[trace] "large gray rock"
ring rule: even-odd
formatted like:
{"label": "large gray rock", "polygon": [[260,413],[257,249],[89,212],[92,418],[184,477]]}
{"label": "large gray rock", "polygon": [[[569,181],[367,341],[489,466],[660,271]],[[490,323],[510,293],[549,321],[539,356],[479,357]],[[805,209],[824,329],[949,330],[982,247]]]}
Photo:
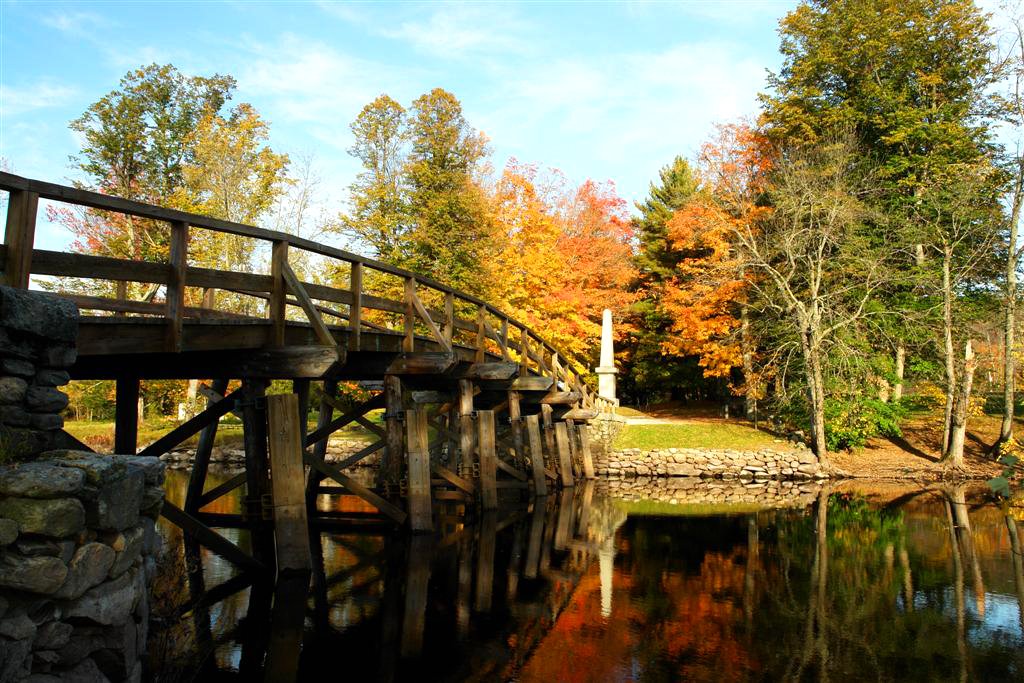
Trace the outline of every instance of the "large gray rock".
{"label": "large gray rock", "polygon": [[18,523],[12,519],[0,518],[0,546],[6,546],[11,544],[18,538],[19,530]]}
{"label": "large gray rock", "polygon": [[26,404],[31,411],[38,412],[56,413],[64,409],[68,404],[68,396],[63,392],[53,387],[41,386],[34,386],[28,389],[25,399]]}
{"label": "large gray rock", "polygon": [[77,599],[87,590],[99,584],[105,580],[115,560],[116,552],[106,544],[93,542],[85,544],[77,550],[68,566],[68,574],[64,583],[54,596],[60,599]]}
{"label": "large gray rock", "polygon": [[6,553],[0,557],[0,586],[40,594],[51,594],[59,589],[64,582],[68,572],[68,566],[58,558],[46,556],[38,557],[27,557]]}
{"label": "large gray rock", "polygon": [[12,640],[0,639],[0,681],[20,681],[29,675],[32,666],[31,641],[25,640]]}
{"label": "large gray rock", "polygon": [[103,583],[89,590],[77,600],[69,604],[65,611],[65,617],[77,617],[90,620],[98,624],[107,625],[120,625],[130,618],[139,594],[140,585],[141,570],[127,572],[115,579]]}
{"label": "large gray rock", "polygon": [[74,364],[77,358],[77,350],[74,346],[62,345],[56,345],[45,348],[41,353],[39,357],[40,364],[47,367],[58,368],[69,368]]}
{"label": "large gray rock", "polygon": [[68,299],[34,290],[17,289],[0,285],[0,316],[5,328],[32,335],[51,341],[73,343],[77,337],[79,314],[77,306]]}
{"label": "large gray rock", "polygon": [[14,520],[18,523],[21,533],[31,533],[58,538],[68,537],[84,529],[86,516],[82,503],[74,498],[40,499],[9,497],[0,500],[0,517],[6,517]]}
{"label": "large gray rock", "polygon": [[60,680],[67,683],[110,683],[110,679],[101,671],[96,662],[89,658],[81,660],[77,665],[68,670],[60,672]]}
{"label": "large gray rock", "polygon": [[25,399],[28,388],[27,382],[22,378],[10,376],[0,377],[0,404],[19,404]]}
{"label": "large gray rock", "polygon": [[8,467],[0,468],[0,495],[34,498],[55,498],[78,494],[84,489],[86,477],[84,471],[78,469],[63,467],[50,462],[38,461]]}
{"label": "large gray rock", "polygon": [[157,458],[149,456],[125,455],[113,455],[109,457],[114,461],[124,463],[128,469],[138,469],[143,472],[146,486],[162,486],[165,478],[166,465]]}
{"label": "large gray rock", "polygon": [[140,508],[142,504],[144,475],[140,470],[129,470],[123,478],[111,481],[102,486],[94,497],[85,499],[86,520],[90,528],[101,530],[121,530],[136,525],[138,521]]}
{"label": "large gray rock", "polygon": [[17,405],[0,405],[0,425],[11,427],[28,427],[31,414],[19,404]]}
{"label": "large gray rock", "polygon": [[126,463],[121,459],[86,451],[68,450],[54,450],[41,454],[40,458],[50,460],[59,465],[84,470],[87,484],[94,487],[98,487],[109,481],[123,477],[127,469]]}
{"label": "large gray rock", "polygon": [[33,378],[36,374],[36,370],[35,366],[32,362],[16,358],[4,358],[0,363],[0,372],[5,376],[13,376],[25,378]]}
{"label": "large gray rock", "polygon": [[29,419],[29,426],[33,429],[44,431],[54,431],[62,429],[64,425],[64,421],[62,415],[51,413],[32,413]]}

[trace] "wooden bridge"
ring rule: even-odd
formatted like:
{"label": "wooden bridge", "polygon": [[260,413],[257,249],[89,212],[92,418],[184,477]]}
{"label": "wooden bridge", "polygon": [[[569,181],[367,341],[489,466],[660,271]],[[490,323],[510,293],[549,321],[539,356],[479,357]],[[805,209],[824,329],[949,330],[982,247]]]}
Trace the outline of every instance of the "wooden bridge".
{"label": "wooden bridge", "polygon": [[[53,276],[59,292],[82,310],[73,379],[116,379],[115,453],[136,453],[140,379],[206,379],[207,408],[138,452],[156,458],[199,433],[187,496],[182,508],[166,503],[163,515],[207,547],[244,569],[286,569],[307,554],[305,525],[393,525],[424,533],[465,510],[496,508],[502,489],[545,496],[552,486],[572,487],[577,477],[593,478],[587,422],[615,406],[586,386],[583,369],[521,323],[479,299],[403,269],[299,237],[0,172],[0,189],[9,192],[5,242],[0,253],[4,284],[27,289],[30,276]],[[168,230],[169,258],[159,262],[34,249],[34,236],[40,198],[123,216]],[[190,265],[189,242],[205,231],[269,245],[269,273],[237,272]],[[218,421],[230,412],[240,416],[244,430],[246,471],[209,490],[206,481]],[[326,461],[328,437],[349,424],[359,424],[379,439],[338,464]],[[373,513],[335,514],[316,508],[321,493],[356,496],[372,506]],[[375,486],[361,485],[343,470],[376,453],[380,462]],[[306,281],[293,263],[310,256],[344,288]],[[244,485],[244,509],[232,514],[204,512],[213,501]],[[253,553],[245,553],[214,529],[235,526],[253,531]],[[358,380],[371,397],[353,407],[338,400],[338,384]],[[79,279],[107,282],[105,298],[66,289]],[[317,428],[307,429],[312,382],[322,383]],[[292,380],[293,394],[266,396],[271,379]],[[262,315],[243,315],[223,307],[228,298]],[[128,283],[142,283],[147,293],[140,301],[128,298]],[[368,419],[369,412],[384,409],[382,426]],[[228,392],[230,380],[241,386]]]}

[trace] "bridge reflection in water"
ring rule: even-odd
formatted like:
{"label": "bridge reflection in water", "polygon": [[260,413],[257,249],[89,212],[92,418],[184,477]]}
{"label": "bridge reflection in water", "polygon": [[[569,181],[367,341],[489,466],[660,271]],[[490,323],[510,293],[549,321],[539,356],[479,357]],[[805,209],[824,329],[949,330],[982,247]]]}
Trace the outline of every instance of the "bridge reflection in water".
{"label": "bridge reflection in water", "polygon": [[[963,488],[817,487],[794,493],[790,507],[781,507],[777,494],[766,488],[763,505],[737,485],[738,504],[711,503],[722,491],[707,487],[685,493],[656,483],[641,485],[642,498],[618,489],[612,498],[605,482],[590,483],[563,494],[486,513],[467,523],[465,517],[443,519],[435,536],[374,532],[313,534],[314,575],[307,601],[277,597],[278,609],[298,607],[301,627],[277,628],[272,586],[243,584],[231,595],[236,569],[209,552],[185,546],[180,559],[195,551],[201,560],[186,582],[196,603],[184,595],[181,639],[202,662],[201,677],[281,679],[273,671],[300,678],[331,671],[356,680],[813,680],[821,677],[1014,680],[1024,668],[1024,584],[1016,519]],[[244,548],[244,531],[224,530]],[[173,500],[180,483],[170,477],[168,495]]]}

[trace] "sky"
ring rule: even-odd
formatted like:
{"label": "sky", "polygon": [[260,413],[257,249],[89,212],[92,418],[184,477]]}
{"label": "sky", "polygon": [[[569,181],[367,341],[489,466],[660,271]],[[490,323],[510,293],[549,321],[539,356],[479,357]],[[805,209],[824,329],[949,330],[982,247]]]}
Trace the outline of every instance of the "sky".
{"label": "sky", "polygon": [[[60,2],[0,0],[0,157],[12,173],[61,183],[79,178],[69,160],[81,144],[67,124],[116,85],[127,71],[149,63],[171,63],[188,75],[230,74],[238,80],[235,102],[250,102],[271,125],[270,147],[297,158],[311,154],[320,182],[320,201],[333,212],[341,208],[359,166],[346,151],[353,143],[348,126],[364,105],[385,92],[405,105],[436,86],[448,89],[461,100],[467,120],[489,137],[494,168],[500,169],[510,157],[562,171],[573,182],[611,180],[629,204],[644,197],[658,170],[678,155],[692,157],[717,124],[755,115],[768,70],[779,68],[777,24],[796,1],[484,3],[186,2]],[[41,223],[36,234],[38,248],[62,249],[71,239],[60,227]]]}

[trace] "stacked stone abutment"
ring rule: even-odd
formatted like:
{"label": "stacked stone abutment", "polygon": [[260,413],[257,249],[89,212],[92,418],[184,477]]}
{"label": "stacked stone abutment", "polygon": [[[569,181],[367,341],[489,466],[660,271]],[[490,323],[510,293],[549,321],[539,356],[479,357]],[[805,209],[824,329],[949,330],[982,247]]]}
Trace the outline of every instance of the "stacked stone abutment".
{"label": "stacked stone abutment", "polygon": [[747,481],[824,479],[829,476],[809,450],[801,449],[774,450],[770,449],[744,450],[694,448],[669,448],[656,450],[636,449],[615,450],[598,459],[596,465],[598,473],[610,477],[697,477]]}
{"label": "stacked stone abutment", "polygon": [[43,293],[0,287],[0,582],[0,683],[28,680],[140,681],[149,620],[148,588],[155,573],[159,539],[155,524],[163,503],[164,464],[157,459],[53,449],[62,442],[62,413],[68,398],[59,388],[68,382],[68,368],[74,363],[78,312],[72,303]]}

